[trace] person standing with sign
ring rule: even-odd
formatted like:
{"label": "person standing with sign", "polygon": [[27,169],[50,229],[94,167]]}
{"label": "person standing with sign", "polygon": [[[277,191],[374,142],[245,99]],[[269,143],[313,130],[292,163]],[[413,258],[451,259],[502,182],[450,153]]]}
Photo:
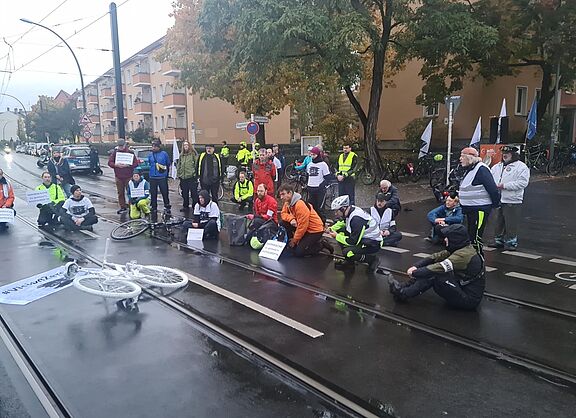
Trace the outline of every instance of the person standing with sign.
{"label": "person standing with sign", "polygon": [[118,214],[123,214],[127,212],[127,204],[125,198],[125,192],[129,182],[132,177],[135,168],[138,164],[138,162],[134,155],[133,151],[130,150],[124,138],[119,138],[117,146],[111,154],[108,161],[108,166],[114,170],[119,207]]}
{"label": "person standing with sign", "polygon": [[339,157],[338,162],[337,177],[339,188],[339,196],[348,195],[351,206],[355,204],[355,174],[357,166],[357,155],[352,150],[351,145],[347,144],[343,144],[343,152]]}
{"label": "person standing with sign", "polygon": [[169,199],[168,178],[168,168],[171,164],[170,158],[167,153],[160,148],[161,144],[159,140],[154,140],[152,143],[152,151],[148,157],[150,168],[149,178],[150,182],[150,192],[152,212],[153,217],[157,214],[157,205],[158,190],[159,188],[163,199],[164,209],[165,213],[170,214],[171,210],[171,207]]}
{"label": "person standing with sign", "polygon": [[65,193],[64,192],[60,185],[53,183],[49,172],[44,172],[41,177],[42,179],[42,184],[37,187],[35,191],[47,191],[50,199],[50,203],[42,204],[40,203],[36,205],[40,210],[37,222],[40,228],[54,226],[58,221],[59,216],[63,204],[66,199]]}
{"label": "person standing with sign", "polygon": [[[12,209],[13,211],[14,199],[15,199],[13,187],[9,181],[4,177],[4,173],[2,169],[0,169],[0,209]],[[4,222],[0,222],[0,231],[8,229],[8,223]]]}

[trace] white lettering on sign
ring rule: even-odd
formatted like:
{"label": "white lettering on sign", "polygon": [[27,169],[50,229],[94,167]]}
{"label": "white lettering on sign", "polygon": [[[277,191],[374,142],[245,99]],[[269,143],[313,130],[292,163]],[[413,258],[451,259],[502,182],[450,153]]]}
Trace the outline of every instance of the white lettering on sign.
{"label": "white lettering on sign", "polygon": [[274,260],[278,260],[283,251],[286,246],[286,243],[274,240],[268,240],[262,249],[259,254],[260,257],[266,258]]}
{"label": "white lettering on sign", "polygon": [[49,194],[49,192],[46,188],[45,190],[31,191],[27,191],[26,194],[27,203],[30,205],[35,206],[38,204],[47,204],[51,202]]}
{"label": "white lettering on sign", "polygon": [[130,153],[121,152],[117,152],[115,158],[115,164],[118,165],[122,164],[127,165],[132,165],[134,156],[134,154]]}

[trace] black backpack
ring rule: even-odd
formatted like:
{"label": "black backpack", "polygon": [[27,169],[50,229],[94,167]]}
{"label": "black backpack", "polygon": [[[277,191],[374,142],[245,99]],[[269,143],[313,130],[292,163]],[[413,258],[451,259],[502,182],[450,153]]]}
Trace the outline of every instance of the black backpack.
{"label": "black backpack", "polygon": [[245,216],[235,215],[228,215],[227,220],[229,243],[230,246],[240,246],[244,245],[246,241],[247,231],[247,221]]}

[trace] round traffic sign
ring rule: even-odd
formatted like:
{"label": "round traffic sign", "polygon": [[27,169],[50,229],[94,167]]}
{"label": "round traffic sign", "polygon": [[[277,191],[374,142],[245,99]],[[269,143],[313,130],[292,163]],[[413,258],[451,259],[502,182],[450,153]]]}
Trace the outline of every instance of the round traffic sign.
{"label": "round traffic sign", "polygon": [[254,135],[258,134],[259,130],[259,125],[255,122],[251,122],[247,124],[246,129],[247,133]]}
{"label": "round traffic sign", "polygon": [[84,138],[84,139],[89,140],[92,136],[92,135],[91,131],[84,131],[83,130],[82,135]]}

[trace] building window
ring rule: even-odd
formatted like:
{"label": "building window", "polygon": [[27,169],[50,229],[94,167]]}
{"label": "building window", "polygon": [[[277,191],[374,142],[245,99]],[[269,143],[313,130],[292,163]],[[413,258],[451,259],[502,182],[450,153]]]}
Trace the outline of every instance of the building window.
{"label": "building window", "polygon": [[130,121],[130,130],[133,131],[134,131],[134,122],[132,121]]}
{"label": "building window", "polygon": [[527,116],[527,101],[528,87],[524,86],[516,86],[515,111],[515,115],[523,116]]}
{"label": "building window", "polygon": [[163,102],[163,97],[165,93],[165,89],[163,84],[160,84],[159,88],[160,92],[159,98],[159,102]]}
{"label": "building window", "polygon": [[131,73],[130,69],[127,69],[125,73],[126,83],[129,85],[133,84],[132,83]]}
{"label": "building window", "polygon": [[536,88],[535,91],[535,99],[538,104],[541,98],[541,90],[540,88]]}
{"label": "building window", "polygon": [[163,131],[164,129],[164,116],[161,116],[160,123],[160,130]]}
{"label": "building window", "polygon": [[152,87],[152,103],[156,103],[156,94],[157,92],[156,87]]}
{"label": "building window", "polygon": [[153,128],[154,132],[158,132],[158,118],[159,117],[155,116],[153,122]]}
{"label": "building window", "polygon": [[423,106],[423,116],[426,117],[435,117],[439,115],[439,106],[437,102],[436,104],[429,106]]}
{"label": "building window", "polygon": [[128,95],[128,109],[131,110],[133,109],[133,102],[132,95]]}

